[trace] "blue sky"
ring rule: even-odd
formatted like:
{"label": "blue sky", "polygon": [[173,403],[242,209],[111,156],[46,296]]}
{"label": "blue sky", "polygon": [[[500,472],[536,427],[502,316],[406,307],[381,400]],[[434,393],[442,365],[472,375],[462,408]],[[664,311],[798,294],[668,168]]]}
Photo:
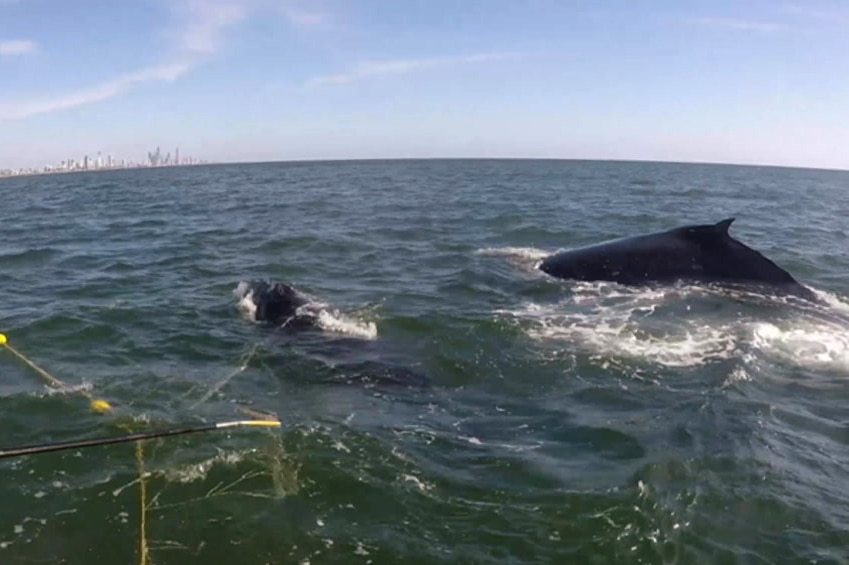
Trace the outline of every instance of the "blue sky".
{"label": "blue sky", "polygon": [[844,0],[585,0],[133,0],[0,0],[0,168],[43,165],[98,152],[136,160],[158,144],[213,161],[420,157],[533,157],[699,161],[849,168],[849,4]]}

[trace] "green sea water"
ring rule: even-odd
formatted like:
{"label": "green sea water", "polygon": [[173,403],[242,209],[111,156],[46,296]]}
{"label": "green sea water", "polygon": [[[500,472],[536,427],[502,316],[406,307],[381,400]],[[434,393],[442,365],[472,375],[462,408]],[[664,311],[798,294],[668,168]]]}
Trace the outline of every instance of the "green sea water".
{"label": "green sea water", "polygon": [[[272,413],[284,422],[281,430],[237,429],[144,442],[140,461],[133,443],[0,460],[0,563],[140,564],[142,522],[151,564],[405,563],[849,564],[849,252],[849,173],[760,167],[576,161],[408,161],[222,165],[0,179],[0,328],[11,345],[68,386],[57,391],[7,351],[0,351],[0,448],[195,425]],[[557,281],[534,269],[540,258],[561,248],[734,216],[732,235],[767,255],[820,295],[827,306],[680,285],[648,289]],[[323,314],[321,331],[296,332],[254,323],[234,292],[241,282],[260,278],[288,281],[309,295]],[[106,399],[116,407],[112,414],[93,414],[87,396]],[[140,462],[146,491],[141,509]]]}

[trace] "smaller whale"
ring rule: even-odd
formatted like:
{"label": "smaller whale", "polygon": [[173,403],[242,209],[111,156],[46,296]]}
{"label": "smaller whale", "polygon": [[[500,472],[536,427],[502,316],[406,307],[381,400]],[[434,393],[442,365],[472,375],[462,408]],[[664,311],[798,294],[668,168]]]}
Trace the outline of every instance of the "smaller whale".
{"label": "smaller whale", "polygon": [[280,282],[271,283],[259,280],[241,283],[234,292],[244,307],[251,311],[254,319],[259,322],[265,322],[295,329],[305,329],[315,327],[318,322],[317,314],[304,307],[312,302],[303,294],[290,285]]}
{"label": "smaller whale", "polygon": [[813,292],[799,283],[787,272],[765,256],[730,236],[729,227],[735,218],[728,218],[715,224],[689,225],[660,232],[623,238],[557,253],[545,258],[539,266],[540,270],[556,278],[583,281],[607,281],[627,285],[646,285],[654,283],[693,282],[751,286],[796,296],[815,302],[820,302]]}
{"label": "smaller whale", "polygon": [[[326,377],[311,377],[316,384],[360,384],[370,388],[383,386],[390,387],[427,388],[430,383],[430,378],[414,369],[403,366],[389,360],[392,356],[385,353],[385,345],[366,340],[350,338],[341,338],[337,335],[321,339],[306,339],[299,342],[298,353],[320,361],[315,373],[327,373]],[[299,341],[301,330],[327,331],[321,320],[322,311],[326,313],[325,306],[286,283],[254,280],[240,282],[234,291],[241,309],[250,315],[255,321],[267,323],[293,332],[285,337]]]}

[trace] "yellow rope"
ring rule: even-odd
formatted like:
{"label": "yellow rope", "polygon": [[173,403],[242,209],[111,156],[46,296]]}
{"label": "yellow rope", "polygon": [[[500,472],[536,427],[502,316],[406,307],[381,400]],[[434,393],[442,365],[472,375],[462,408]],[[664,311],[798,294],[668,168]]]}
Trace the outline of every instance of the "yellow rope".
{"label": "yellow rope", "polygon": [[[140,507],[139,536],[139,565],[150,565],[146,520],[147,508],[147,490],[145,469],[143,440],[138,440],[136,444],[135,454],[139,475],[139,501]],[[53,388],[59,390],[67,390],[67,385],[62,381],[52,376],[10,345],[5,334],[0,333],[0,346],[7,350],[37,373]],[[221,388],[235,376],[246,369],[249,362],[258,349],[255,345],[247,355],[243,364],[236,370],[214,386],[197,402],[195,406],[205,401]],[[94,398],[86,391],[78,391],[84,396],[89,399],[91,408],[99,414],[110,412],[112,408],[110,404],[104,400]],[[252,412],[270,425],[279,425],[279,422],[268,421],[274,418],[268,414],[264,414],[248,409],[242,409],[248,413]]]}
{"label": "yellow rope", "polygon": [[147,509],[146,490],[146,479],[144,469],[143,446],[143,441],[136,441],[136,456],[139,472],[140,517],[139,536],[139,565],[148,565],[149,561],[149,555],[147,542],[146,525],[146,513]]}
{"label": "yellow rope", "polygon": [[[149,565],[146,531],[146,483],[144,471],[143,448],[142,441],[137,441],[136,454],[139,470],[140,495],[141,507],[140,544],[140,565]],[[48,385],[58,390],[68,390],[66,383],[56,378],[40,367],[8,343],[8,337],[0,332],[0,345],[11,353],[43,378]],[[106,400],[96,399],[86,391],[78,391],[89,400],[92,410],[101,414],[111,411],[112,407]]]}
{"label": "yellow rope", "polygon": [[[54,377],[25,356],[8,343],[8,337],[4,334],[0,333],[0,346],[3,347],[41,376],[52,388],[59,390],[67,390],[68,388],[64,382]],[[93,398],[87,391],[78,391],[89,400],[92,410],[101,414],[111,411],[112,407],[107,401]]]}
{"label": "yellow rope", "polygon": [[4,346],[7,350],[31,368],[48,382],[49,385],[57,389],[61,389],[66,388],[66,384],[54,377],[39,367],[25,356],[19,352],[4,339],[0,339],[0,345]]}

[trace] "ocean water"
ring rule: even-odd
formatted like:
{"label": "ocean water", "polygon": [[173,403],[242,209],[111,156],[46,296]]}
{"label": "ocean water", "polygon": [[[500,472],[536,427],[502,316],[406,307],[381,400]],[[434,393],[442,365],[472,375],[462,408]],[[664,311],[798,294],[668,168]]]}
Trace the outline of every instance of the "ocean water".
{"label": "ocean water", "polygon": [[[849,172],[734,166],[568,161],[437,160],[227,165],[1,179],[0,329],[16,349],[67,385],[57,390],[7,351],[0,350],[0,448],[186,426],[272,414],[282,419],[281,430],[236,429],[125,444],[0,460],[0,563],[126,564],[523,563],[837,564],[849,562]],[[771,258],[824,298],[826,306],[683,285],[642,289],[554,280],[534,268],[540,259],[559,248],[735,216],[731,234]],[[313,298],[322,320],[319,331],[295,332],[256,323],[235,292],[242,280],[286,280]],[[88,398],[106,398],[116,410],[95,415]]]}

